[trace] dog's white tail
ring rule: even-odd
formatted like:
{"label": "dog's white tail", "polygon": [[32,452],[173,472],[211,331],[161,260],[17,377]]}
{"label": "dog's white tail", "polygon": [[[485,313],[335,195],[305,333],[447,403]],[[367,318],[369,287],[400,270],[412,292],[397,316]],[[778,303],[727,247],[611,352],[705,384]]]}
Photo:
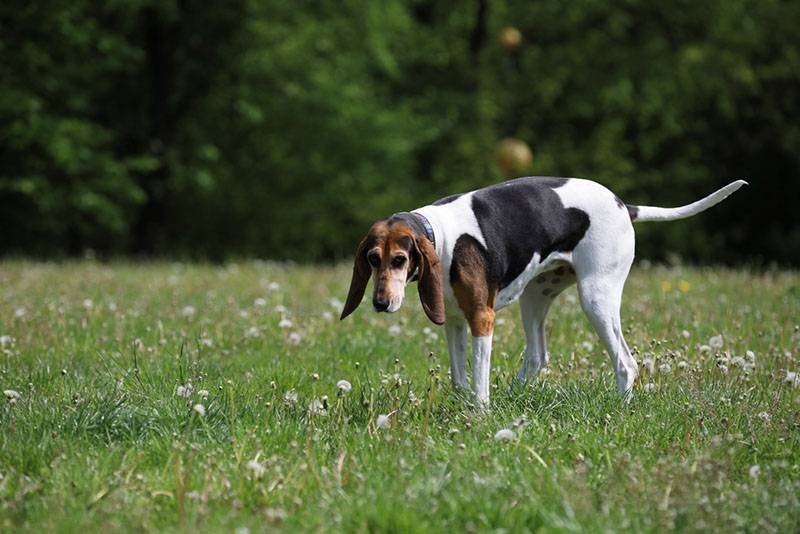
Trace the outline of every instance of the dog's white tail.
{"label": "dog's white tail", "polygon": [[690,217],[708,209],[720,202],[744,185],[749,185],[745,180],[738,180],[731,183],[702,199],[690,204],[681,207],[669,208],[646,206],[627,205],[628,210],[632,221],[636,222],[651,221],[668,221],[681,219]]}

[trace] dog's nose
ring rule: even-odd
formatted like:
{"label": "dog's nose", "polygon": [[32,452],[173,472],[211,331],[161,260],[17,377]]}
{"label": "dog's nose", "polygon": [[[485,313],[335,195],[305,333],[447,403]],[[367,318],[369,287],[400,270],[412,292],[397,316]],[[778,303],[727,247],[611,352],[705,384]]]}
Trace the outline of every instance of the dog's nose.
{"label": "dog's nose", "polygon": [[373,304],[376,311],[380,312],[385,311],[388,309],[389,305],[389,301],[385,299],[377,298],[377,297],[373,299]]}

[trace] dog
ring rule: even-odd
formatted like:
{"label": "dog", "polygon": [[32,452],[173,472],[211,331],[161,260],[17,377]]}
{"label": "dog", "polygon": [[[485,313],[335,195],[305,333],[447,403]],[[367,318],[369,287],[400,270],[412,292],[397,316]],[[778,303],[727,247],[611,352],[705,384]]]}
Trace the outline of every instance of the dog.
{"label": "dog", "polygon": [[633,222],[676,220],[692,216],[719,203],[746,183],[740,179],[691,204],[675,208],[627,205],[602,184],[580,178],[522,177],[463,194],[452,195],[410,212],[401,212],[374,223],[357,248],[350,288],[340,319],[348,317],[361,303],[369,278],[374,278],[373,305],[377,312],[394,313],[402,306],[406,284],[416,280],[423,310],[433,323],[445,326],[450,362],[451,378],[455,386],[469,390],[466,366],[468,328],[472,338],[472,391],[481,406],[489,403],[489,373],[496,311],[518,300],[527,341],[522,366],[516,378],[522,383],[534,376],[549,362],[543,323],[553,300],[566,288],[577,283],[580,304],[611,357],[619,394],[629,399],[638,367],[622,334],[620,311],[623,288],[633,261],[635,244]]}

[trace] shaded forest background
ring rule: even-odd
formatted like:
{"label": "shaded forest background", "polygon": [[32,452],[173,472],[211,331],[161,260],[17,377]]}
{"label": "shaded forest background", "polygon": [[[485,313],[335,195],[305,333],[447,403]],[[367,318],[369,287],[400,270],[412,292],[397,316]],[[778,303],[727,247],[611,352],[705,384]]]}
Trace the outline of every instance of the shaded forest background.
{"label": "shaded forest background", "polygon": [[[219,260],[241,256],[322,261],[348,257],[372,220],[457,192],[495,183],[505,176],[496,159],[497,142],[510,137],[528,144],[534,158],[507,173],[588,177],[604,183],[627,202],[673,206],[690,202],[739,177],[752,183],[716,209],[690,221],[638,226],[638,256],[662,259],[675,255],[696,262],[800,264],[800,2],[771,0],[642,1],[544,0],[224,1],[50,0],[2,3],[0,17],[0,254],[53,257],[83,254],[88,248],[103,256],[160,256]],[[520,45],[508,41],[508,26],[521,32]]]}

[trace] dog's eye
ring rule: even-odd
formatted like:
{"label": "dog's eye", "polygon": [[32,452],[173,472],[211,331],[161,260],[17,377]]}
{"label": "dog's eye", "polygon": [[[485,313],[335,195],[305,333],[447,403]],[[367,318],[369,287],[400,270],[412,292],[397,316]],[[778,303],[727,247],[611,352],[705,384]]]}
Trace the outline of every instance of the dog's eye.
{"label": "dog's eye", "polygon": [[392,266],[395,267],[400,267],[404,264],[406,260],[405,256],[397,256],[393,258],[392,262]]}
{"label": "dog's eye", "polygon": [[374,253],[369,255],[368,256],[368,262],[374,267],[379,267],[380,263],[380,257],[378,254]]}

